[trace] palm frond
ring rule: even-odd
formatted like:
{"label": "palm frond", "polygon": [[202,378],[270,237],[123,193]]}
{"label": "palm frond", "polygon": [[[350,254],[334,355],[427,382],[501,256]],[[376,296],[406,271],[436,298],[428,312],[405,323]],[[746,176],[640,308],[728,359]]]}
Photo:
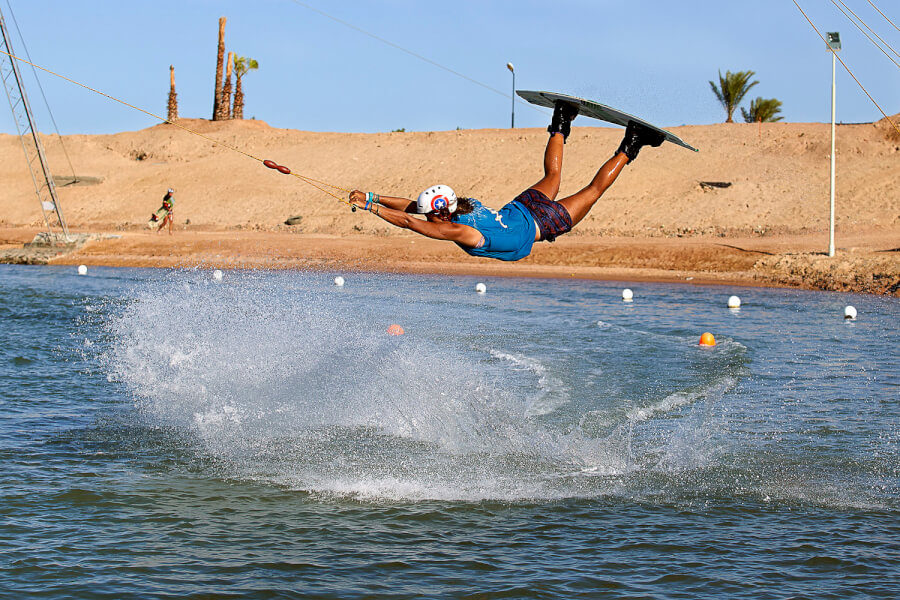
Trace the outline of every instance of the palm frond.
{"label": "palm frond", "polygon": [[781,110],[782,102],[774,98],[768,99],[758,97],[751,101],[750,110],[741,109],[744,120],[749,123],[756,122],[775,122],[783,120],[783,117],[777,115]]}
{"label": "palm frond", "polygon": [[734,72],[726,71],[724,77],[719,70],[719,83],[718,88],[714,82],[710,81],[710,85],[715,96],[722,105],[726,112],[726,122],[729,123],[733,122],[733,113],[746,95],[753,86],[757,85],[757,81],[750,81],[755,74],[753,70]]}

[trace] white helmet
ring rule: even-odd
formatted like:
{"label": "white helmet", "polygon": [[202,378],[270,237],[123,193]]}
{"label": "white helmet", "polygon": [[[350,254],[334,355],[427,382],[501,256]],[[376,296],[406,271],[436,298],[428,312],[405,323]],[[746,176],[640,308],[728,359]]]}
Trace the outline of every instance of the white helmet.
{"label": "white helmet", "polygon": [[175,190],[171,188],[168,188],[167,191],[167,193],[172,194],[176,191]]}
{"label": "white helmet", "polygon": [[457,205],[457,197],[454,191],[449,186],[440,184],[432,186],[423,191],[418,197],[417,202],[417,213],[424,214],[445,209],[452,213],[456,211]]}

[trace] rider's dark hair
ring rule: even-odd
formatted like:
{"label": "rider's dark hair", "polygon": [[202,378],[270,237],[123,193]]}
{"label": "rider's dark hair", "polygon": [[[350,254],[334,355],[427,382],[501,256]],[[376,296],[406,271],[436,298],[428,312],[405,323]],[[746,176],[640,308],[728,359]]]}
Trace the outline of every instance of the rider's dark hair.
{"label": "rider's dark hair", "polygon": [[474,211],[475,207],[473,203],[470,198],[466,197],[457,197],[457,208],[454,214],[468,214]]}

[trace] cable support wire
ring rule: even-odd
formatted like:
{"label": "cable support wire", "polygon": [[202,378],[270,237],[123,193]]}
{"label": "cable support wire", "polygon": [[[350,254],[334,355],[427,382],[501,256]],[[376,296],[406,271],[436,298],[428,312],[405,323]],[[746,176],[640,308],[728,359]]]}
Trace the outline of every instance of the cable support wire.
{"label": "cable support wire", "polygon": [[889,23],[896,29],[900,32],[900,28],[895,24],[871,1],[873,0],[867,0],[870,5]]}
{"label": "cable support wire", "polygon": [[[27,64],[35,68],[118,103],[145,114],[164,123],[170,124],[186,132],[204,139],[212,143],[233,151],[264,164],[271,161],[267,161],[241,149],[210,137],[151,112],[63,75],[7,52],[0,50],[0,52],[14,60]],[[279,169],[282,173],[292,175],[330,196],[344,203],[353,206],[350,201],[326,189],[328,187],[349,193],[350,190],[337,185],[317,180],[298,173],[294,173],[290,169],[284,170]]]}
{"label": "cable support wire", "polygon": [[[881,107],[875,100],[847,65],[833,49],[831,51],[844,68],[862,90],[869,99],[876,107],[895,130],[900,134],[900,128],[894,121]],[[825,45],[830,47],[824,36],[814,24],[809,17],[796,0],[792,1]]]}
{"label": "cable support wire", "polygon": [[[72,173],[73,182],[77,182],[77,176],[69,155],[64,143],[41,83],[33,66],[32,67],[33,73],[55,131],[60,143],[62,149]],[[25,54],[29,61],[31,60],[30,54],[27,48],[24,37],[19,27],[13,11],[8,1],[6,3],[13,23],[19,36]]]}
{"label": "cable support wire", "polygon": [[[290,0],[296,4],[319,14],[329,19],[374,39],[382,43],[439,68],[506,98],[508,98],[509,94],[481,82],[430,59],[350,23],[338,18],[308,4],[299,0]],[[519,103],[544,113],[545,111],[533,104],[525,102],[514,97],[513,100]]]}
{"label": "cable support wire", "polygon": [[[837,9],[842,12],[847,19],[853,23],[866,38],[882,51],[885,55],[890,60],[900,69],[900,63],[898,63],[876,42],[861,28],[857,21],[867,28],[875,37],[898,57],[900,56],[891,46],[876,33],[855,13],[841,0],[831,0]],[[849,17],[844,9],[852,14],[854,18]]]}

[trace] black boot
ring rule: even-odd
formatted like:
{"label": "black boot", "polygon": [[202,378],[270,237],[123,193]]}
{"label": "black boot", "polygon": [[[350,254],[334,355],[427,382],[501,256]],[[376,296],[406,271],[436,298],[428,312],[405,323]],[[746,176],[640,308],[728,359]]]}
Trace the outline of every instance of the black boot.
{"label": "black boot", "polygon": [[547,131],[552,135],[555,133],[562,133],[565,142],[570,132],[571,121],[578,115],[578,106],[559,100],[556,100],[551,123]]}
{"label": "black boot", "polygon": [[629,164],[637,157],[640,150],[643,146],[648,145],[655,147],[660,146],[665,139],[664,134],[633,121],[629,121],[626,130],[625,135],[616,153],[624,152],[629,159]]}

